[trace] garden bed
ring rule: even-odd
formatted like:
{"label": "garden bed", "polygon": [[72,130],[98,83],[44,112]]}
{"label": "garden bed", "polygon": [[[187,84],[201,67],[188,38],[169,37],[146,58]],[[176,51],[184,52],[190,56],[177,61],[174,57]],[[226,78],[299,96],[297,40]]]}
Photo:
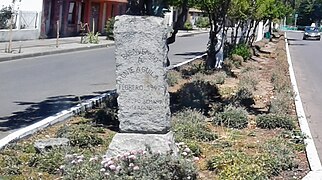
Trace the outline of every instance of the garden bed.
{"label": "garden bed", "polygon": [[[124,178],[169,179],[276,179],[301,179],[310,171],[305,152],[304,137],[301,133],[297,122],[293,98],[293,93],[288,74],[288,66],[286,57],[284,40],[282,36],[276,43],[269,43],[270,48],[276,49],[271,53],[260,54],[253,60],[244,60],[241,56],[233,55],[225,61],[224,68],[219,71],[210,71],[203,68],[204,60],[201,59],[169,71],[168,76],[169,89],[171,100],[172,126],[180,153],[178,159],[171,156],[150,153],[149,151],[131,152],[127,155],[114,159],[112,164],[105,165],[111,162],[103,157],[113,136],[117,131],[118,125],[117,116],[117,104],[115,99],[108,99],[103,107],[89,111],[85,114],[71,119],[66,122],[52,126],[27,138],[11,144],[0,151],[0,175],[8,179],[27,179],[31,177],[35,179],[55,179],[63,177],[65,179],[120,179]],[[34,148],[34,142],[40,139],[52,138],[62,137],[70,139],[69,145],[40,151]],[[260,47],[267,48],[267,43],[261,43]],[[145,174],[150,171],[150,175]]]}

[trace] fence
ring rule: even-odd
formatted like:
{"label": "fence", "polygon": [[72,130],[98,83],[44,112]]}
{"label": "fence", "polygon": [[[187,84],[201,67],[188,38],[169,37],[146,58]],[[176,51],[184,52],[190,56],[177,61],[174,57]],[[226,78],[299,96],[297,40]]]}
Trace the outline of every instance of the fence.
{"label": "fence", "polygon": [[40,35],[41,17],[41,12],[31,11],[18,11],[13,17],[13,30],[10,36],[9,24],[10,26],[10,19],[6,21],[7,25],[6,24],[7,29],[0,29],[0,42],[2,42],[9,41],[9,37],[12,36],[12,40],[16,40],[20,41],[21,40],[38,39]]}

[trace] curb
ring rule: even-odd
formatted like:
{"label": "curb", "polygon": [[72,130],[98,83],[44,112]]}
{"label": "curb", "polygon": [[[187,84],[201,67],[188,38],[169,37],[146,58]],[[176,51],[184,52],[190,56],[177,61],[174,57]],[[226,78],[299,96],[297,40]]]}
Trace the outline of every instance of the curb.
{"label": "curb", "polygon": [[311,134],[304,110],[302,102],[298,88],[292,63],[289,49],[288,42],[286,35],[286,31],[285,34],[285,41],[287,57],[288,62],[289,66],[290,77],[293,88],[295,95],[295,103],[297,115],[299,122],[300,128],[301,130],[307,137],[304,141],[306,145],[306,149],[307,157],[310,167],[311,171],[302,179],[305,180],[322,180],[322,166]]}
{"label": "curb", "polygon": [[71,52],[86,50],[102,48],[107,47],[113,46],[114,45],[114,41],[113,43],[106,44],[92,45],[84,47],[80,47],[68,49],[62,49],[50,51],[41,52],[25,54],[18,55],[7,57],[0,57],[0,62],[4,62],[7,61],[20,59],[24,58],[37,57],[41,56],[57,54]]}
{"label": "curb", "polygon": [[0,140],[0,149],[1,149],[11,142],[16,141],[22,138],[32,134],[47,127],[55,124],[61,122],[65,121],[73,116],[81,113],[98,106],[99,105],[108,97],[116,95],[116,93],[114,89],[113,91],[109,93],[105,93],[101,95],[88,100],[69,109],[61,111],[62,112],[57,113],[54,115],[46,118],[38,122],[23,128],[19,129]]}
{"label": "curb", "polygon": [[209,32],[205,31],[203,32],[190,33],[186,34],[178,35],[178,37],[187,37],[200,34],[207,33]]}
{"label": "curb", "polygon": [[[73,116],[81,113],[98,106],[107,98],[111,96],[115,96],[116,94],[116,90],[112,90],[110,93],[106,93],[102,94],[101,95],[88,100],[85,102],[77,105],[73,107],[66,110],[64,110],[46,118],[38,122],[23,128],[19,129],[16,131],[8,135],[2,139],[0,139],[0,149],[4,148],[6,145],[10,143],[37,132],[49,126],[53,125],[57,123],[62,122],[67,120]],[[166,69],[171,69],[176,68],[185,64],[189,63],[206,55],[206,53],[204,54],[196,57],[178,64],[174,66],[171,66]]]}

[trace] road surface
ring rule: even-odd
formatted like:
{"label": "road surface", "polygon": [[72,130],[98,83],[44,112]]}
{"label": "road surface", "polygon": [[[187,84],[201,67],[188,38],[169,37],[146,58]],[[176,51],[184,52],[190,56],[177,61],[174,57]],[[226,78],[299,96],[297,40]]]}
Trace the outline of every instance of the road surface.
{"label": "road surface", "polygon": [[320,159],[321,161],[322,155],[322,110],[321,112],[322,104],[322,45],[321,41],[306,40],[302,40],[303,33],[299,32],[288,32],[287,37],[289,40],[289,44],[290,52],[300,94],[309,125]]}
{"label": "road surface", "polygon": [[[77,97],[80,96],[82,100],[91,98],[105,92],[115,89],[115,70],[114,47],[100,49],[46,56],[9,61],[0,63],[0,135],[0,139],[9,133],[17,129],[31,124],[72,106],[79,102]],[[194,57],[205,52],[208,36],[207,33],[188,37],[178,37],[176,42],[170,46],[169,59],[173,65]]]}

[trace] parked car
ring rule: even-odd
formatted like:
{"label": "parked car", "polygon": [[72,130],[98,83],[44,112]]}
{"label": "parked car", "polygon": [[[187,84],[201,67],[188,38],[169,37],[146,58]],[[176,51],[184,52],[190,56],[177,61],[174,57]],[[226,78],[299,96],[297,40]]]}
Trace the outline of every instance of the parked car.
{"label": "parked car", "polygon": [[319,33],[319,28],[315,27],[306,27],[304,31],[303,38],[303,40],[309,39],[313,39],[320,40],[321,38],[320,31]]}

